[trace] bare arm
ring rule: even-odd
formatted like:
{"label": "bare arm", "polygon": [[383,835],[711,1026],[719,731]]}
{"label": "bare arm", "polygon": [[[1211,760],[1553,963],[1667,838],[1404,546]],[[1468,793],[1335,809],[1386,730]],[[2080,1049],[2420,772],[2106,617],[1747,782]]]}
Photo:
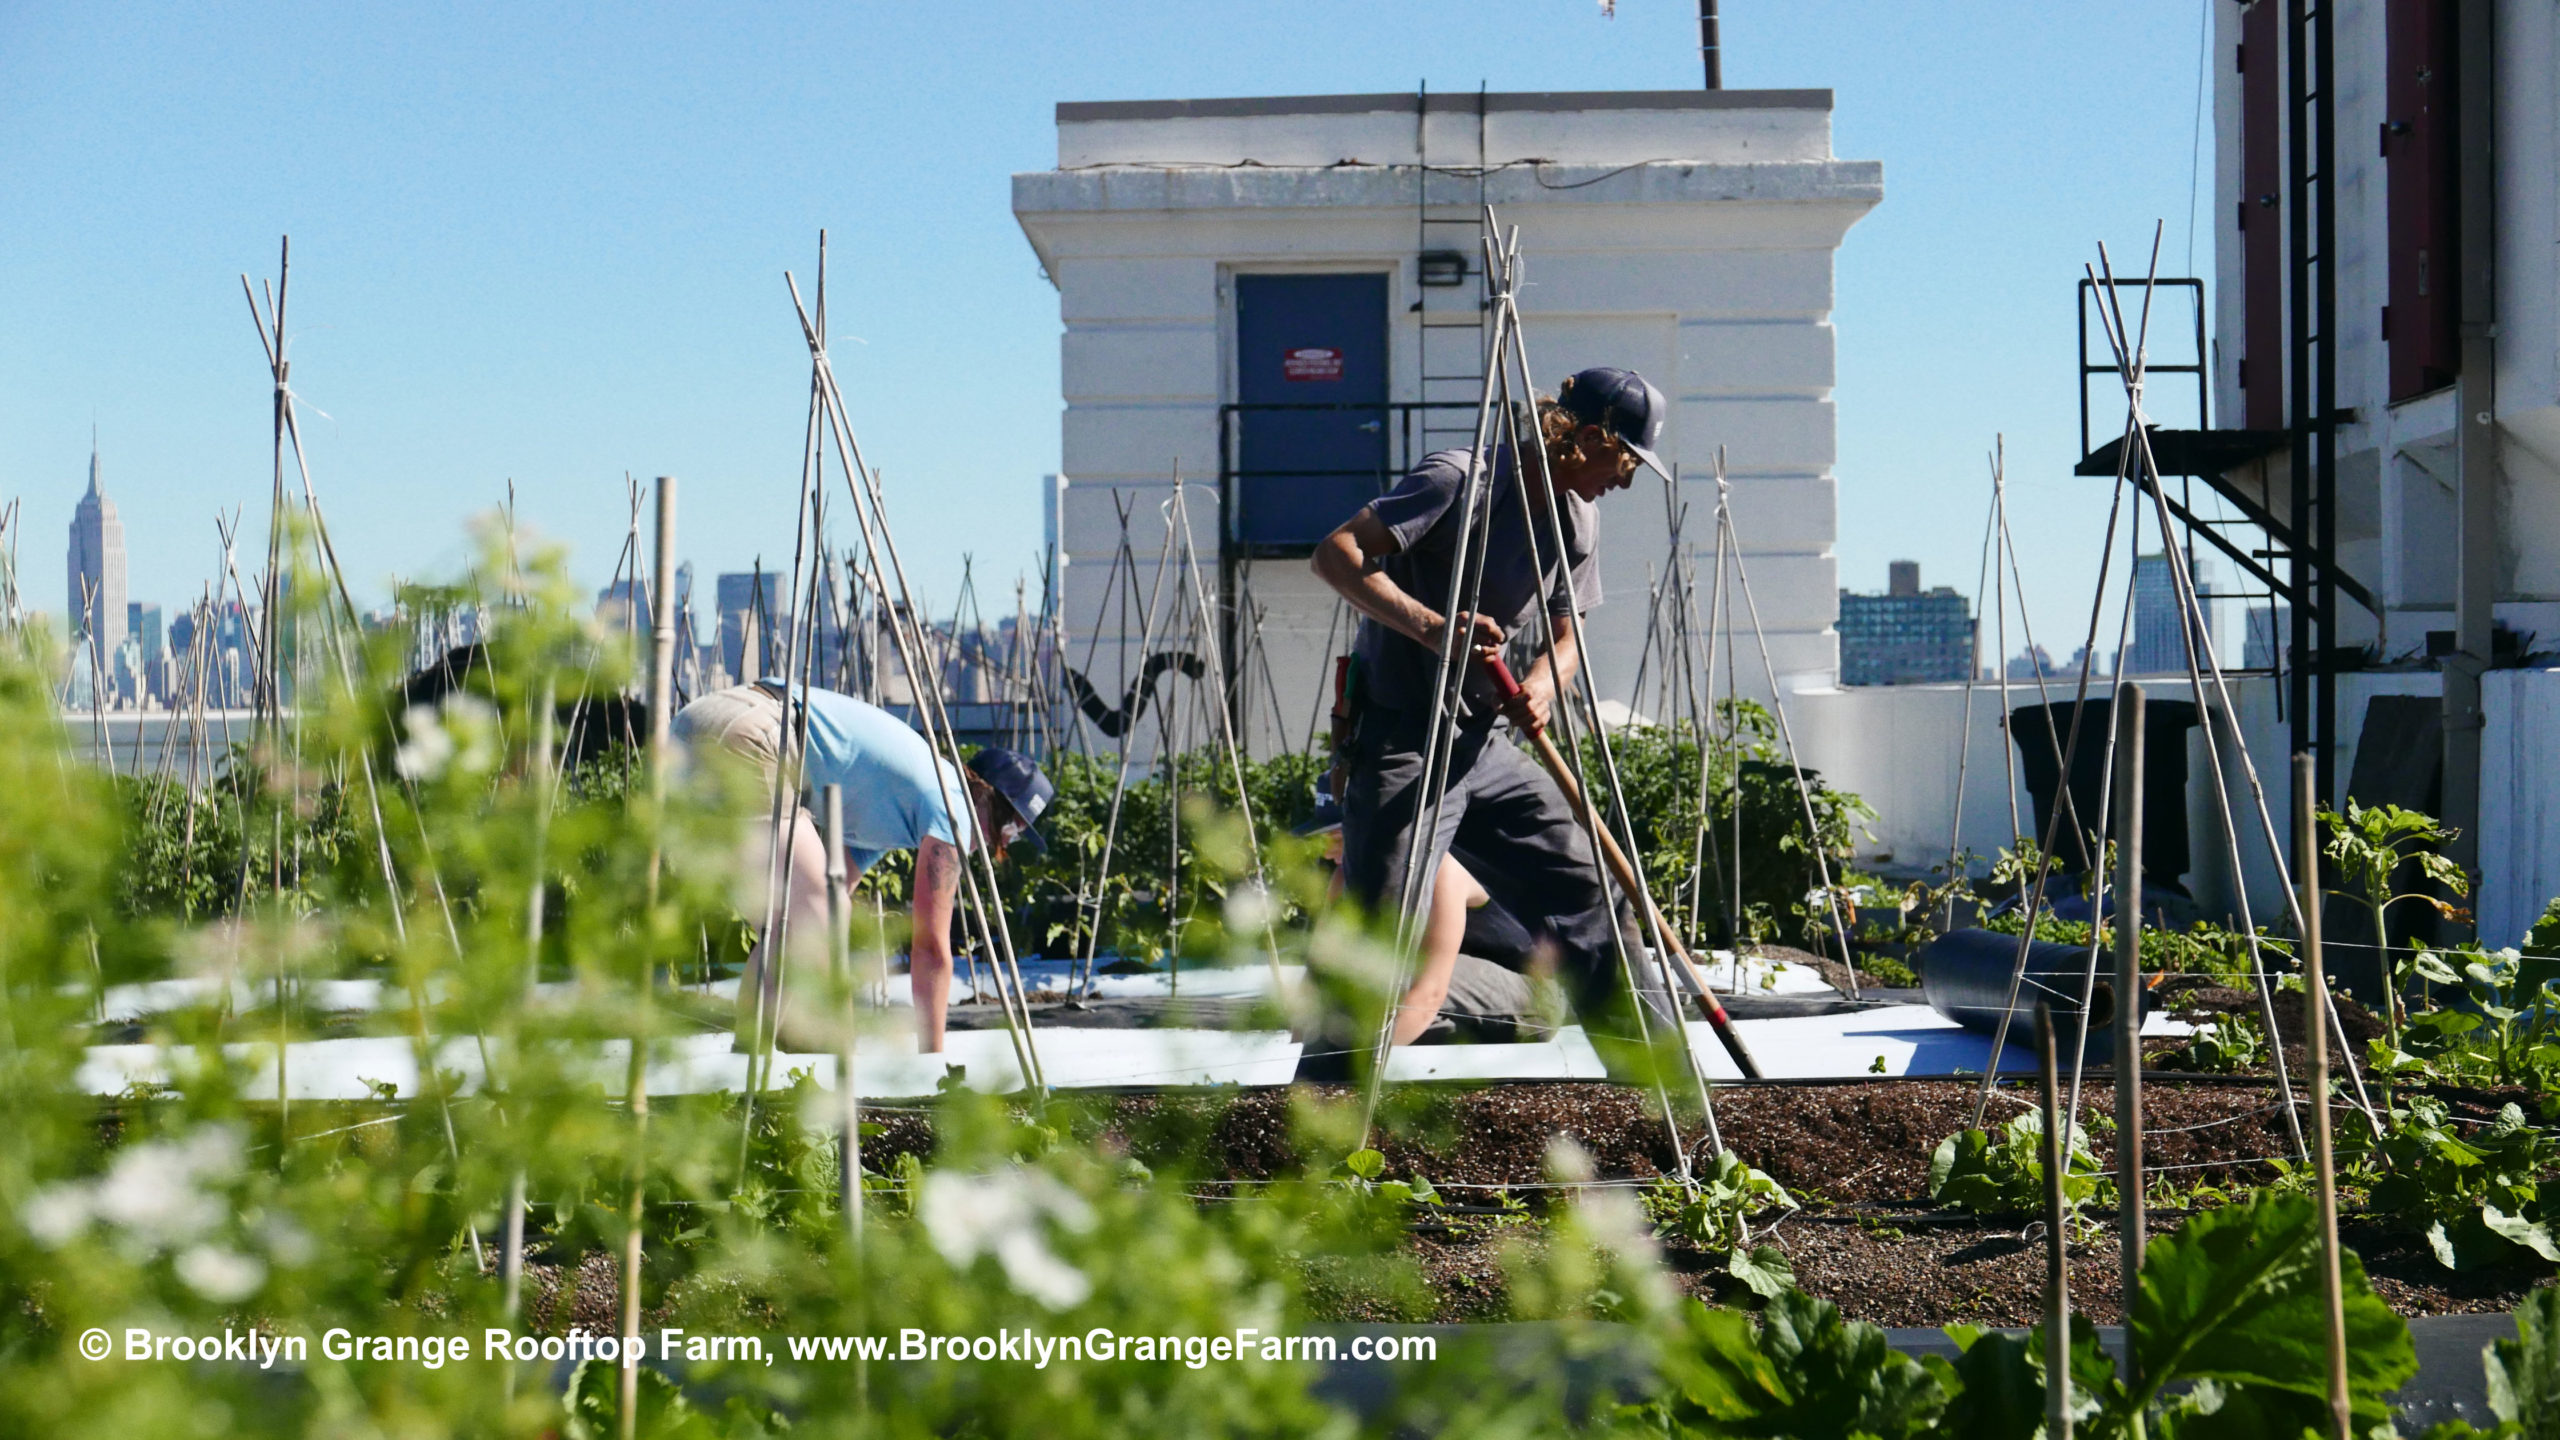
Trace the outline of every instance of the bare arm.
{"label": "bare arm", "polygon": [[951,843],[929,836],[919,844],[911,889],[912,932],[909,946],[911,989],[918,1018],[920,1051],[933,1054],[942,1050],[952,966],[951,928],[960,881],[961,854]]}
{"label": "bare arm", "polygon": [[[1370,508],[1365,507],[1317,545],[1310,568],[1358,612],[1436,652],[1441,642],[1445,620],[1434,608],[1402,589],[1382,572],[1383,561],[1401,548],[1394,536]],[[1473,642],[1480,652],[1496,651],[1503,637],[1501,627],[1484,616],[1464,616],[1473,632]]]}
{"label": "bare arm", "polygon": [[[1569,616],[1556,616],[1555,621],[1555,638],[1553,646],[1541,654],[1522,681],[1521,707],[1537,728],[1543,728],[1550,720],[1554,703],[1578,674],[1579,652],[1577,629]],[[1524,723],[1524,714],[1516,712],[1511,715],[1516,723]]]}

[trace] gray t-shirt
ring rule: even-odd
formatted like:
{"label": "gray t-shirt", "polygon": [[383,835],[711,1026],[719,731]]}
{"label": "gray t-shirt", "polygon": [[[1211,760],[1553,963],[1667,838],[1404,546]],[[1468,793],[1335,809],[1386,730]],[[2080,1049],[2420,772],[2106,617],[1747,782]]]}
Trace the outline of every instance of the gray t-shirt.
{"label": "gray t-shirt", "polygon": [[[1505,656],[1516,673],[1543,648],[1543,627],[1535,619],[1540,598],[1558,619],[1596,607],[1603,597],[1594,554],[1598,519],[1592,502],[1559,490],[1556,497],[1565,535],[1568,567],[1557,566],[1544,515],[1525,512],[1506,448],[1496,453],[1489,495],[1491,512],[1481,589],[1475,609],[1501,623],[1510,639]],[[1473,453],[1454,449],[1432,453],[1369,507],[1401,547],[1381,565],[1386,577],[1435,612],[1447,604],[1452,568],[1458,557],[1464,490]],[[1373,620],[1362,620],[1355,646],[1369,703],[1388,708],[1428,711],[1438,670],[1437,653]],[[1469,674],[1463,714],[1477,724],[1490,721],[1493,692],[1479,675]]]}

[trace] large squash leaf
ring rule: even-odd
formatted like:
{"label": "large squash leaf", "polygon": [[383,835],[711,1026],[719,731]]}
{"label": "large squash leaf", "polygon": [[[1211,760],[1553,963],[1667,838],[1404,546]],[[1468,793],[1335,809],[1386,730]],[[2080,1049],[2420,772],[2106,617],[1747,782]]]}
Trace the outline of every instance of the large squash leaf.
{"label": "large squash leaf", "polygon": [[2513,1425],[2522,1440],[2560,1440],[2560,1289],[2544,1288],[2531,1292],[2517,1310],[2518,1339],[2495,1342],[2484,1351],[2490,1406],[2499,1419]]}
{"label": "large squash leaf", "polygon": [[[2320,1247],[2315,1206],[2305,1197],[2263,1193],[2247,1203],[2204,1213],[2148,1247],[2130,1323],[2145,1394],[2127,1397],[2132,1405],[2146,1405],[2162,1385],[2209,1378],[2229,1387],[2264,1387],[2317,1397],[2328,1394],[2325,1309],[2319,1268]],[[2404,1323],[2370,1288],[2357,1257],[2350,1251],[2341,1256],[2351,1402],[2360,1420],[2386,1417],[2386,1397],[2416,1372],[2416,1357]]]}

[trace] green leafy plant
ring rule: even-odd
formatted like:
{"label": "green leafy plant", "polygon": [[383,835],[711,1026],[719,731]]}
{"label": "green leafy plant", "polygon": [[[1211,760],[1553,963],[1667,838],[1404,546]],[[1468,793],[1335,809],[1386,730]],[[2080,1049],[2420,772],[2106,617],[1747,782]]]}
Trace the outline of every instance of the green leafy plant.
{"label": "green leafy plant", "polygon": [[[2183,931],[2146,923],[2140,938],[2141,967],[2147,972],[2205,975],[2224,985],[2240,989],[2249,986],[2253,963],[2265,963],[2271,970],[2291,960],[2293,945],[2261,928],[2256,938],[2257,962],[2252,961],[2250,935],[2201,920]],[[2092,941],[2089,922],[2059,920],[2046,913],[2038,914],[2036,939],[2086,948]],[[1980,927],[2008,935],[2020,934],[2025,924],[2023,907],[2013,907],[1984,918]],[[2101,951],[2111,950],[2114,942],[2112,928],[2097,937]]]}
{"label": "green leafy plant", "polygon": [[2560,1435],[2560,1290],[2544,1288],[2531,1292],[2517,1308],[2517,1338],[2496,1341],[2483,1353],[2491,1407],[2505,1429],[2522,1440],[2553,1440]]}
{"label": "green leafy plant", "polygon": [[1417,1173],[1409,1179],[1385,1178],[1386,1159],[1382,1152],[1369,1147],[1352,1152],[1341,1162],[1339,1183],[1396,1206],[1439,1208],[1444,1202],[1427,1177]]}
{"label": "green leafy plant", "polygon": [[[2263,1196],[2203,1214],[2146,1248],[2137,1296],[2130,1307],[2127,1330],[2141,1384],[2128,1388],[2111,1382],[2100,1390],[2092,1436],[2124,1434],[2178,1382],[2211,1382],[2179,1408],[2222,1417],[2225,1434],[2236,1421],[2264,1425],[2257,1433],[2288,1433],[2325,1415],[2329,1381],[2321,1265],[2322,1247],[2315,1205],[2300,1196]],[[2403,1321],[2372,1289],[2352,1251],[2340,1256],[2348,1349],[2348,1397],[2360,1427],[2388,1418],[2387,1397],[2416,1372],[2415,1353]]]}
{"label": "green leafy plant", "polygon": [[[2045,1182],[2043,1158],[2044,1120],[2041,1110],[2029,1108],[1995,1131],[1968,1129],[1945,1138],[1934,1151],[1930,1169],[1930,1195],[1934,1202],[1979,1213],[2015,1213],[2039,1211],[2045,1207]],[[2113,1184],[2100,1174],[2083,1127],[2073,1123],[2068,1134],[2063,1191],[2066,1204],[2075,1207],[2113,1195]]]}
{"label": "green leafy plant", "polygon": [[1683,1241],[1723,1263],[1727,1273],[1755,1294],[1770,1298],[1794,1286],[1793,1269],[1784,1252],[1771,1245],[1754,1243],[1753,1219],[1771,1210],[1797,1208],[1797,1204],[1777,1182],[1729,1150],[1720,1150],[1689,1186],[1674,1177],[1664,1177],[1646,1190],[1640,1199],[1658,1237]]}
{"label": "green leafy plant", "polygon": [[2431,816],[2392,805],[2363,807],[2350,797],[2343,814],[2323,807],[2316,813],[2328,836],[2324,852],[2338,867],[2343,883],[2369,907],[2379,952],[2386,958],[2390,993],[2384,1009],[2388,1040],[2398,1049],[2403,1008],[2399,993],[2414,957],[2403,961],[2392,948],[2387,920],[2392,906],[2415,900],[2453,919],[2463,912],[2424,890],[2395,890],[2402,867],[2414,864],[2423,878],[2459,896],[2468,894],[2468,876],[2436,848],[2454,837]]}
{"label": "green leafy plant", "polygon": [[1695,1304],[1682,1308],[1680,1327],[1664,1350],[1661,1376],[1666,1394],[1618,1415],[1626,1430],[1681,1436],[1759,1436],[1825,1440],[1862,1436],[1893,1440],[1930,1434],[1948,1402],[1947,1386],[1932,1368],[1893,1349],[1879,1326],[1843,1320],[1834,1304],[1791,1290],[1770,1299],[1757,1330],[1746,1313]]}
{"label": "green leafy plant", "polygon": [[2162,1070],[2225,1074],[2259,1069],[2267,1064],[2268,1047],[2262,1030],[2255,1020],[2236,1011],[2219,1015],[2183,1045],[2166,1050],[2148,1058],[2148,1063]]}
{"label": "green leafy plant", "polygon": [[2506,1085],[2533,1082],[2547,1091],[2549,1077],[2560,1068],[2560,1015],[2554,1015],[2550,985],[2560,974],[2560,962],[2510,949],[2487,951],[2468,946],[2446,951],[2420,950],[2409,972],[2464,998],[2464,1008],[2431,1008],[2407,1017],[2400,1036],[2406,1054],[2431,1076]]}
{"label": "green leafy plant", "polygon": [[2370,1207],[2422,1232],[2439,1263],[2455,1270],[2531,1257],[2560,1262],[2560,1244],[2551,1227],[2553,1207],[2537,1177],[2560,1158],[2560,1147],[2528,1122],[2519,1105],[2506,1104],[2496,1121],[2463,1135],[2443,1101],[2420,1093],[2389,1112],[2384,1135],[2373,1139],[2360,1116],[2349,1122],[2355,1145],[2385,1169],[2370,1185]]}
{"label": "green leafy plant", "polygon": [[[1669,923],[1687,937],[1721,944],[1730,930],[1754,944],[1774,939],[1811,940],[1829,923],[1828,906],[1808,903],[1826,863],[1836,884],[1846,873],[1860,825],[1875,814],[1857,795],[1834,788],[1815,772],[1803,771],[1805,794],[1799,794],[1797,773],[1784,764],[1774,717],[1755,701],[1718,701],[1719,720],[1702,747],[1690,724],[1627,726],[1608,736],[1637,842],[1633,848]],[[1615,814],[1596,735],[1581,736],[1584,765],[1595,782],[1594,801],[1608,817]],[[1734,851],[1741,863],[1741,914],[1733,915]],[[1806,822],[1806,796],[1814,814],[1810,832]]]}
{"label": "green leafy plant", "polygon": [[[2086,1319],[2075,1316],[2069,1350],[2076,1434],[2098,1440],[2150,1433],[2184,1436],[2292,1435],[2324,1425],[2329,1381],[2319,1228],[2315,1206],[2298,1196],[2266,1196],[2200,1215],[2148,1246],[2127,1325],[2139,1383],[2124,1384]],[[1695,1306],[1666,1346],[1662,1372],[1669,1393],[1620,1412],[1625,1429],[1672,1436],[2026,1440],[2042,1432],[2048,1389],[2042,1327],[2022,1337],[1949,1326],[1962,1352],[1956,1361],[1914,1359],[1891,1350],[1880,1328],[1843,1320],[1829,1303],[1792,1293],[1769,1302],[1757,1333],[1741,1313]],[[2352,1253],[2341,1256],[2348,1349],[2348,1394],[2359,1435],[2388,1420],[2388,1397],[2417,1370],[2405,1323],[2372,1290]]]}

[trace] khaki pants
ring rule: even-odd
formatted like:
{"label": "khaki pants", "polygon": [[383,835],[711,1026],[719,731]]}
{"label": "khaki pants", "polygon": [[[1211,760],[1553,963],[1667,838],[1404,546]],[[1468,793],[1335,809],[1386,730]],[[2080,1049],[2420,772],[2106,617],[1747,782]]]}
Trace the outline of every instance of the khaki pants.
{"label": "khaki pants", "polygon": [[784,708],[778,696],[758,685],[742,685],[707,694],[687,705],[673,720],[675,737],[698,749],[715,749],[749,763],[761,782],[753,808],[743,817],[734,895],[740,913],[761,930],[768,912],[780,915],[785,963],[776,967],[768,959],[774,936],[760,934],[738,991],[735,1031],[741,1049],[754,1045],[762,991],[762,1023],[781,1049],[797,1053],[833,1051],[842,1022],[831,1017],[825,845],[807,808],[789,796],[779,877],[785,886],[779,911],[772,904],[776,828],[772,811],[773,784],[783,751]]}

